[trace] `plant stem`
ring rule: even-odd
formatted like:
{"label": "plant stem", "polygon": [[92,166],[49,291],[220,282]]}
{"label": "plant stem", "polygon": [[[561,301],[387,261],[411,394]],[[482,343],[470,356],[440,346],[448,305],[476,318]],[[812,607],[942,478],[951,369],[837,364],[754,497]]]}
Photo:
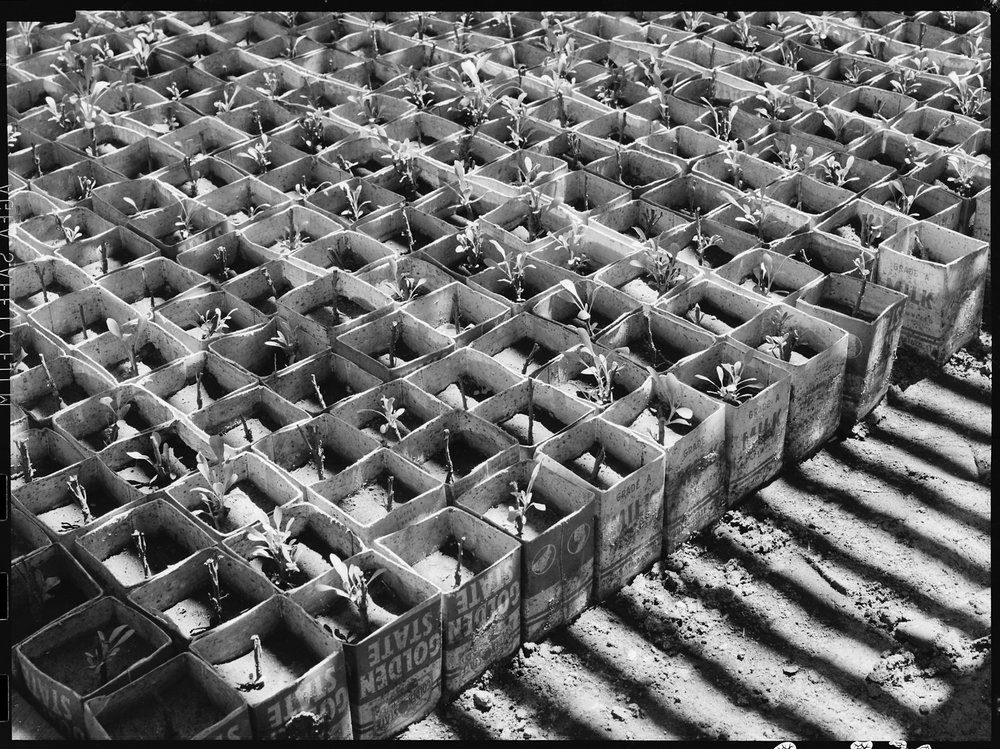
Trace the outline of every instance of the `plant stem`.
{"label": "plant stem", "polygon": [[457,386],[460,393],[462,404],[463,410],[468,411],[467,397],[464,385],[461,376],[457,380]]}
{"label": "plant stem", "polygon": [[88,329],[86,321],[86,317],[84,313],[84,309],[82,304],[78,304],[78,308],[82,329],[83,337],[85,341],[89,338],[88,333]]}
{"label": "plant stem", "polygon": [[254,671],[254,684],[263,684],[264,680],[262,670],[262,648],[260,639],[258,635],[255,634],[250,637],[253,645]]}
{"label": "plant stem", "polygon": [[867,274],[861,276],[861,285],[856,299],[851,312],[851,316],[857,318],[858,316],[866,289],[867,281]]}
{"label": "plant stem", "polygon": [[240,417],[241,425],[243,430],[244,436],[248,443],[253,443],[253,435],[250,429],[245,416],[241,415]]}
{"label": "plant stem", "polygon": [[396,348],[400,334],[400,320],[394,320],[391,325],[391,333],[388,356],[389,356],[389,369],[395,368],[396,364],[396,358],[395,354]]}
{"label": "plant stem", "polygon": [[386,511],[391,513],[394,499],[394,485],[395,477],[390,474],[387,478],[387,492]]}
{"label": "plant stem", "polygon": [[202,390],[202,372],[200,371],[195,373],[196,399],[196,407],[199,411],[203,407]]}
{"label": "plant stem", "polygon": [[461,321],[461,313],[458,293],[456,290],[454,297],[453,307],[452,311],[453,323],[457,337],[461,332],[462,328]]}
{"label": "plant stem", "polygon": [[17,442],[17,444],[21,459],[22,474],[25,478],[27,483],[33,481],[34,477],[34,472],[30,457],[30,454],[25,440]]}
{"label": "plant stem", "polygon": [[60,407],[65,407],[66,404],[61,395],[47,364],[44,354],[40,354],[40,361],[46,376],[47,383],[56,397]]}
{"label": "plant stem", "polygon": [[339,299],[339,271],[335,269],[332,272],[331,285],[332,283],[332,308],[333,318],[332,325],[335,327],[340,324]]}
{"label": "plant stem", "polygon": [[533,358],[539,350],[540,346],[536,340],[533,344],[531,349],[523,364],[521,373],[522,375],[526,374],[529,366]]}
{"label": "plant stem", "polygon": [[588,482],[597,487],[597,478],[601,468],[606,458],[606,454],[605,447],[602,445],[596,456],[595,463]]}
{"label": "plant stem", "polygon": [[658,438],[658,442],[662,445],[665,445],[665,429],[666,425],[663,410],[663,404],[657,401]]}
{"label": "plant stem", "polygon": [[464,544],[466,537],[464,536],[457,540],[457,561],[455,573],[455,582],[454,587],[457,588],[461,585],[462,562],[464,553]]}
{"label": "plant stem", "polygon": [[152,573],[148,563],[146,539],[144,533],[138,530],[134,530],[132,534],[140,559],[143,571],[143,575],[144,579],[148,579]]}
{"label": "plant stem", "polygon": [[533,444],[534,410],[533,394],[534,380],[529,378],[527,385],[527,414],[528,418],[527,439],[528,446],[529,445]]}
{"label": "plant stem", "polygon": [[44,303],[48,303],[49,299],[44,274],[42,267],[38,262],[32,266],[39,279]]}
{"label": "plant stem", "polygon": [[446,470],[447,470],[445,482],[447,484],[451,484],[453,480],[454,468],[452,460],[450,447],[451,437],[451,431],[447,428],[443,430],[444,440],[444,447],[446,462]]}
{"label": "plant stem", "polygon": [[325,400],[317,381],[315,374],[310,375],[310,379],[314,392],[315,393],[321,409],[325,410],[327,407]]}

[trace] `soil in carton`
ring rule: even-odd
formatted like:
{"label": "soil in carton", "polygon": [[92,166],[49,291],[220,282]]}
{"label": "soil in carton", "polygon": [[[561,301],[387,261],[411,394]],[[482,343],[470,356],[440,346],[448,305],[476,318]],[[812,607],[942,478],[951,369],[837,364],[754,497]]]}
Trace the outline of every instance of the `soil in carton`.
{"label": "soil in carton", "polygon": [[432,242],[434,238],[421,231],[411,223],[412,241],[412,248],[410,242],[410,238],[404,229],[397,233],[380,241],[391,249],[397,254],[404,255],[421,249]]}
{"label": "soil in carton", "polygon": [[51,281],[46,285],[44,293],[41,289],[36,293],[19,297],[14,300],[18,305],[25,309],[33,309],[66,294],[71,293],[72,290],[57,281]]}
{"label": "soil in carton", "polygon": [[[339,508],[363,525],[368,525],[388,515],[389,511],[387,507],[388,493],[388,478],[391,474],[387,471],[382,471],[378,476],[368,481],[357,490],[336,503]],[[405,503],[417,496],[416,492],[396,477],[393,487],[393,506]]]}
{"label": "soil in carton", "polygon": [[[588,402],[594,401],[598,391],[597,381],[589,375],[579,374],[561,383],[553,383],[555,387]],[[628,390],[619,380],[612,380],[612,401],[620,400],[629,394]]]}
{"label": "soil in carton", "polygon": [[333,327],[353,320],[367,314],[368,310],[341,294],[337,300],[336,315],[332,304],[318,305],[304,314],[307,318],[327,327]]}
{"label": "soil in carton", "polygon": [[[470,474],[474,469],[491,456],[482,453],[466,441],[463,436],[453,434],[450,443],[450,451],[455,478],[461,478]],[[430,456],[422,466],[429,473],[437,479],[445,481],[447,474],[447,463],[445,453],[443,435],[440,441],[441,446],[439,450]]]}
{"label": "soil in carton", "polygon": [[333,372],[329,372],[329,376],[324,379],[320,379],[324,374],[317,375],[317,383],[323,396],[323,404],[319,401],[311,385],[304,396],[295,402],[295,405],[311,413],[316,413],[337,403],[355,394],[353,388],[348,384],[338,379]]}
{"label": "soil in carton", "polygon": [[[659,419],[656,408],[658,403],[654,403],[641,411],[632,423],[628,425],[631,430],[654,441],[664,447],[669,448],[685,435],[692,431],[700,423],[693,419],[689,425],[674,424],[670,425],[664,424],[664,438],[662,443],[659,438]],[[669,417],[670,410],[668,404],[663,404],[665,422]]]}
{"label": "soil in carton", "polygon": [[526,413],[518,413],[498,425],[501,429],[517,439],[519,443],[525,445],[538,444],[558,433],[567,425],[547,410],[536,405],[533,410],[534,422],[532,428],[532,441],[528,441],[528,417]]}
{"label": "soil in carton", "polygon": [[[466,545],[463,549],[460,560],[458,550],[460,541],[452,536],[442,546],[429,552],[427,556],[412,565],[413,570],[429,581],[446,590],[457,588],[456,577],[460,582],[465,582],[488,567],[487,563],[479,559]],[[460,568],[460,574],[456,574]]]}
{"label": "soil in carton", "polygon": [[[61,337],[69,345],[74,346],[96,337],[107,331],[106,319],[101,318],[89,324],[77,331],[65,333]],[[79,324],[79,318],[75,321]]]}
{"label": "soil in carton", "polygon": [[221,602],[222,612],[222,622],[212,622],[212,614],[214,607],[210,597],[211,588],[206,578],[203,586],[184,599],[164,610],[163,614],[173,622],[179,631],[188,635],[198,634],[205,629],[234,618],[253,606],[253,602],[242,596],[238,591],[227,588],[224,582],[220,580],[220,586],[223,597]]}
{"label": "soil in carton", "polygon": [[159,689],[154,699],[141,699],[131,702],[115,714],[103,720],[108,736],[115,740],[177,739],[189,738],[222,720],[227,714],[214,704],[205,691],[197,682],[187,678],[180,678]]}
{"label": "soil in carton", "polygon": [[[529,542],[541,535],[565,517],[564,513],[550,501],[535,489],[532,496],[532,502],[542,503],[545,507],[544,511],[539,510],[537,506],[532,506],[524,519],[522,533],[518,535],[515,521],[509,518],[508,508],[516,503],[511,495],[507,495],[484,513],[484,517],[491,522],[516,537],[523,542]],[[520,491],[524,489],[523,485],[519,487]]]}
{"label": "soil in carton", "polygon": [[493,359],[507,368],[520,374],[526,374],[546,364],[556,357],[556,352],[525,336],[493,355]]}
{"label": "soil in carton", "polygon": [[235,448],[241,448],[265,437],[280,429],[282,425],[275,419],[267,408],[261,404],[257,404],[250,412],[244,415],[246,426],[250,432],[251,440],[247,439],[246,431],[243,426],[244,420],[237,419],[224,427],[224,431],[216,431],[217,434],[221,434],[225,443]]}
{"label": "soil in carton", "polygon": [[390,369],[396,366],[410,362],[420,357],[422,355],[410,348],[401,337],[395,347],[395,362],[390,362],[388,344],[372,356],[376,361]]}
{"label": "soil in carton", "polygon": [[[788,363],[795,365],[800,365],[804,364],[817,353],[812,348],[802,344],[798,344],[792,350]],[[780,355],[778,350],[773,346],[765,341],[755,348],[766,355],[773,356]]]}
{"label": "soil in carton", "polygon": [[[59,532],[81,527],[85,524],[84,514],[74,495],[65,487],[60,501],[65,503],[37,515],[38,520],[53,529]],[[86,490],[87,502],[91,516],[95,520],[118,508],[110,494],[104,487],[93,482],[81,482]]]}
{"label": "soil in carton", "polygon": [[332,552],[337,554],[337,550],[332,547],[316,533],[307,527],[301,532],[295,535],[296,545],[296,552],[294,558],[300,569],[303,577],[302,583],[312,579],[324,573],[332,567],[327,560]]}
{"label": "soil in carton", "polygon": [[194,374],[192,374],[182,387],[165,399],[167,403],[185,414],[190,414],[213,403],[230,392],[221,385],[212,373],[205,369],[201,369],[201,406],[198,405],[198,397],[197,393],[198,387]]}
{"label": "soil in carton", "polygon": [[[619,287],[621,291],[640,302],[647,304],[654,304],[662,295],[654,279],[644,271],[640,277],[631,280]],[[667,291],[677,285],[676,283],[670,286]]]}
{"label": "soil in carton", "polygon": [[31,580],[32,571],[22,567],[11,574],[27,576],[28,580],[22,579],[21,583],[30,587],[36,593],[30,594],[23,599],[11,601],[12,607],[19,614],[11,618],[11,643],[19,642],[46,624],[55,620],[84,602],[85,598],[83,593],[69,581],[62,578],[58,569],[41,569],[44,579],[53,578],[57,581],[43,596],[39,589],[40,580]]}
{"label": "soil in carton", "polygon": [[[384,439],[391,443],[398,442],[398,438],[394,429],[390,427],[384,433],[379,430],[386,422],[383,416],[375,414],[360,426],[360,430],[380,440]],[[406,404],[395,403],[394,408],[406,408],[405,413],[398,419],[402,425],[401,433],[403,437],[424,424],[424,419],[405,406]]]}
{"label": "soil in carton", "polygon": [[691,312],[694,306],[694,304],[686,310],[684,314],[685,318],[690,320],[713,333],[721,332],[715,327],[721,324],[731,330],[743,324],[745,321],[734,315],[724,311],[707,299],[702,298],[696,302],[704,318],[715,318],[715,320],[706,325],[704,319],[701,324],[697,322]]}
{"label": "soil in carton", "polygon": [[466,376],[460,376],[459,381],[465,394],[465,401],[468,405],[467,409],[463,403],[462,393],[457,382],[449,384],[446,388],[435,394],[437,398],[453,408],[467,410],[473,408],[494,395],[496,391],[474,379]]}
{"label": "soil in carton", "polygon": [[270,315],[277,312],[277,299],[285,294],[293,288],[287,281],[283,279],[274,284],[273,290],[270,288],[266,289],[256,296],[246,298],[245,300],[254,307],[266,315]]}
{"label": "soil in carton", "polygon": [[157,307],[172,299],[177,295],[177,291],[168,283],[163,283],[158,289],[146,289],[142,295],[131,302],[132,307],[138,312],[140,317],[148,317],[153,307]]}
{"label": "soil in carton", "polygon": [[606,451],[596,478],[593,477],[593,470],[601,449],[595,442],[587,451],[582,453],[572,460],[564,463],[572,472],[600,490],[609,489],[635,470],[613,455],[610,451]]}
{"label": "soil in carton", "polygon": [[[191,553],[167,535],[159,532],[159,534],[145,534],[147,547],[146,556],[151,575],[155,575],[185,559]],[[138,584],[149,578],[145,576],[137,548],[133,542],[129,542],[126,546],[116,553],[103,560],[103,564],[124,587]]]}
{"label": "soil in carton", "polygon": [[825,295],[818,301],[821,306],[849,317],[853,317],[866,322],[870,322],[876,319],[877,314],[864,309],[863,303],[857,314],[853,314],[853,304],[843,301],[829,298]]}
{"label": "soil in carton", "polygon": [[300,458],[303,462],[295,467],[286,469],[293,479],[304,486],[308,486],[337,474],[350,466],[354,462],[331,450],[328,446],[324,446],[323,453],[323,479],[320,478],[315,465],[310,456],[304,456]]}
{"label": "soil in carton", "polygon": [[120,382],[138,376],[143,376],[166,364],[166,360],[153,343],[149,341],[138,350],[136,357],[136,371],[132,369],[131,362],[127,356],[115,364],[110,364],[105,368]]}
{"label": "soil in carton", "polygon": [[[117,422],[118,432],[113,441],[115,442],[133,437],[152,426],[138,411],[134,403],[124,419]],[[80,441],[96,452],[111,444],[107,441],[108,433],[106,428],[101,428],[78,438]]]}
{"label": "soil in carton", "polygon": [[244,479],[235,483],[224,498],[224,503],[228,511],[225,518],[221,521],[218,530],[222,533],[229,533],[257,521],[267,521],[277,504],[266,492],[249,479]]}
{"label": "soil in carton", "polygon": [[[353,603],[343,598],[336,598],[324,609],[315,615],[316,620],[329,632],[343,641],[355,642],[386,625],[407,612],[409,608],[381,579],[376,579],[369,589],[368,613],[370,631],[362,632],[360,615]],[[366,572],[366,578],[371,575]]]}
{"label": "soil in carton", "polygon": [[23,405],[24,410],[37,417],[44,418],[50,416],[65,407],[88,397],[87,392],[73,380],[57,390],[63,401],[62,405],[54,392],[47,393]]}
{"label": "soil in carton", "polygon": [[[80,634],[33,659],[34,664],[44,673],[60,683],[69,687],[81,695],[87,695],[103,685],[97,669],[91,669],[88,654],[98,652],[98,630],[94,629]],[[142,659],[151,655],[155,651],[151,644],[136,633],[127,639],[107,662],[107,675],[109,680],[117,676]],[[99,629],[107,635],[118,624],[108,623]]]}
{"label": "soil in carton", "polygon": [[251,263],[239,252],[235,258],[227,258],[227,264],[225,268],[218,266],[211,270],[205,271],[204,274],[214,282],[220,285],[233,278],[257,267],[255,264]]}
{"label": "soil in carton", "polygon": [[696,250],[697,244],[691,243],[677,254],[678,259],[685,261],[694,266],[701,267],[719,268],[732,260],[732,255],[725,252],[722,248],[717,245],[711,245],[703,250],[702,262],[699,262],[699,258]]}
{"label": "soil in carton", "polygon": [[644,367],[651,366],[658,371],[663,371],[685,356],[684,352],[666,343],[661,339],[654,339],[652,346],[647,335],[637,340],[634,338],[628,342],[629,356]]}
{"label": "soil in carton", "polygon": [[254,650],[250,641],[246,643],[248,650],[242,656],[227,662],[219,663],[214,666],[223,678],[242,692],[251,704],[259,703],[273,696],[305,674],[320,659],[308,650],[297,637],[284,626],[279,626],[272,632],[261,638],[261,650],[260,665],[262,676],[262,686],[257,689],[248,685],[254,682],[255,672]]}

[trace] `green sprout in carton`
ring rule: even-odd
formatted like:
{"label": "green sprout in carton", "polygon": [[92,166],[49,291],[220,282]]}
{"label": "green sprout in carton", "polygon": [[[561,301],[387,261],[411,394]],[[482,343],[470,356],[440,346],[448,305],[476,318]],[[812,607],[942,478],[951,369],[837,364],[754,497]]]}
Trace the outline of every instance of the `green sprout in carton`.
{"label": "green sprout in carton", "polygon": [[103,686],[108,682],[110,674],[109,670],[111,662],[120,652],[124,644],[135,634],[134,630],[126,625],[119,625],[107,633],[103,630],[97,630],[97,644],[94,650],[85,652],[89,669],[96,672],[99,685]]}
{"label": "green sprout in carton", "polygon": [[262,560],[262,569],[279,588],[288,589],[292,586],[292,576],[302,571],[295,559],[298,548],[298,541],[292,537],[291,529],[294,519],[290,518],[282,525],[283,515],[280,506],[274,509],[271,518],[267,518],[259,532],[254,530],[247,531],[247,539],[256,544],[250,558]]}
{"label": "green sprout in carton", "polygon": [[516,482],[511,481],[511,495],[514,500],[514,504],[508,507],[508,520],[514,523],[518,538],[522,538],[524,525],[528,511],[533,509],[540,512],[546,512],[546,505],[533,500],[533,488],[540,471],[541,463],[536,463],[534,467],[524,490],[519,489]]}

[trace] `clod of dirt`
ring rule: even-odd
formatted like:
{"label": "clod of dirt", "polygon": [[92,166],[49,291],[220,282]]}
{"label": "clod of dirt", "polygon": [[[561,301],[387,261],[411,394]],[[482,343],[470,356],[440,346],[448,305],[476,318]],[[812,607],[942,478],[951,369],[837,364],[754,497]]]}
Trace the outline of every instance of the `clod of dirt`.
{"label": "clod of dirt", "polygon": [[956,644],[948,630],[932,619],[920,618],[901,622],[896,627],[894,635],[898,641],[910,644],[919,650],[928,652],[939,651],[947,652],[956,650]]}
{"label": "clod of dirt", "polygon": [[525,657],[529,657],[537,651],[538,647],[537,643],[527,642],[522,645],[522,651]]}
{"label": "clod of dirt", "polygon": [[622,709],[615,707],[610,710],[612,715],[616,720],[623,721],[625,720],[626,713]]}
{"label": "clod of dirt", "polygon": [[480,690],[475,690],[472,695],[474,707],[482,712],[487,712],[492,709],[493,704],[492,697],[487,693]]}
{"label": "clod of dirt", "polygon": [[787,676],[794,676],[800,670],[799,667],[791,664],[790,664],[783,667],[782,672]]}
{"label": "clod of dirt", "polygon": [[992,455],[991,448],[978,445],[972,445],[971,447],[976,468],[979,482],[987,486],[991,486],[991,465]]}

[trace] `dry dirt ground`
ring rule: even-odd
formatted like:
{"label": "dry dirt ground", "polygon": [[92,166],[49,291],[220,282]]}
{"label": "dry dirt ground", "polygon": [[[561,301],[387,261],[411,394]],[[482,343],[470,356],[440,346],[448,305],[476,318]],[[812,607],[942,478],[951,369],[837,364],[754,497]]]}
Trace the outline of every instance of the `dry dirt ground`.
{"label": "dry dirt ground", "polygon": [[[662,563],[540,644],[526,644],[516,656],[492,669],[469,690],[402,734],[409,739],[546,738],[792,740],[808,739],[940,741],[990,738],[991,594],[990,584],[991,332],[987,331],[940,370],[903,357],[896,362],[891,394],[850,438],[830,443],[812,459],[790,469]],[[23,700],[14,708],[16,737],[51,736]]]}
{"label": "dry dirt ground", "polygon": [[990,504],[992,372],[990,329],[938,370],[902,356],[896,363],[891,393],[851,437],[833,442],[750,497],[666,561],[540,644],[528,644],[453,701],[402,734],[405,739],[523,738],[855,740],[988,741],[991,734],[991,667]]}

